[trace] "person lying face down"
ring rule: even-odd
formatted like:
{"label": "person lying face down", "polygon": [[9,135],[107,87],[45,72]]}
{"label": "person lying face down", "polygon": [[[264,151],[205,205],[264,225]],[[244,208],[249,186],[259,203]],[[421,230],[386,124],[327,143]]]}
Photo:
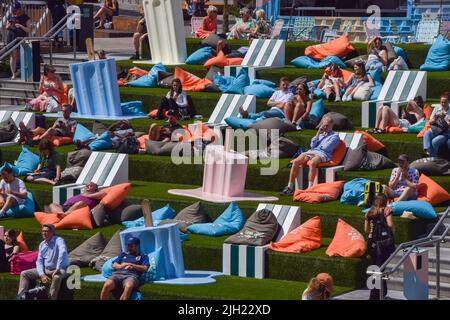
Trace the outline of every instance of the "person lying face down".
{"label": "person lying face down", "polygon": [[98,186],[93,182],[91,182],[86,185],[85,190],[82,194],[74,196],[68,199],[62,206],[58,204],[54,203],[50,204],[50,213],[56,213],[62,218],[76,210],[85,207],[89,207],[89,209],[92,209],[99,204],[100,200],[107,194],[103,191],[99,191]]}

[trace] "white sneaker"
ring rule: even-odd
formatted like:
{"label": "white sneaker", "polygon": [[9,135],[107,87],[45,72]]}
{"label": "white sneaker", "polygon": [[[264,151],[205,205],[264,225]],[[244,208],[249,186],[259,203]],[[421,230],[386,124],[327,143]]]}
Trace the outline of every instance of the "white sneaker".
{"label": "white sneaker", "polygon": [[345,96],[342,96],[342,100],[343,102],[347,101],[347,95],[343,95]]}
{"label": "white sneaker", "polygon": [[335,99],[335,102],[340,102],[341,100],[341,99],[338,95]]}
{"label": "white sneaker", "polygon": [[352,96],[348,95],[350,96],[348,96],[346,101],[352,101],[353,100]]}

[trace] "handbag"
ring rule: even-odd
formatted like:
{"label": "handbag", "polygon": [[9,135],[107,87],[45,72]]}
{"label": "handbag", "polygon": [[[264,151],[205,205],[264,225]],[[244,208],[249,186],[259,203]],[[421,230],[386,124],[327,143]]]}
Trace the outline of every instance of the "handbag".
{"label": "handbag", "polygon": [[434,135],[441,135],[447,133],[449,128],[449,125],[445,119],[445,117],[444,115],[440,115],[436,117],[434,123],[430,125],[430,127]]}

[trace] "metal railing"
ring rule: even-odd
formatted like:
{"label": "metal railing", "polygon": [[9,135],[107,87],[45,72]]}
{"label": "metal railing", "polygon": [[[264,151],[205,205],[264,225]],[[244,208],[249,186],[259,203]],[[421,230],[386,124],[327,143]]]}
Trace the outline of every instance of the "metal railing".
{"label": "metal railing", "polygon": [[[379,271],[367,271],[367,274],[380,277],[380,299],[384,300],[384,285],[383,280],[389,280],[389,276],[398,270],[411,253],[418,250],[421,247],[426,247],[432,245],[436,245],[436,298],[440,299],[440,244],[446,242],[445,236],[446,237],[450,230],[450,224],[446,227],[444,232],[440,236],[435,236],[436,233],[441,226],[444,226],[444,220],[450,215],[450,207],[448,207],[434,227],[426,237],[419,239],[403,243],[398,246],[394,252],[384,263],[379,269]],[[388,266],[401,250],[403,251],[403,255],[397,263],[392,267],[387,270]]]}

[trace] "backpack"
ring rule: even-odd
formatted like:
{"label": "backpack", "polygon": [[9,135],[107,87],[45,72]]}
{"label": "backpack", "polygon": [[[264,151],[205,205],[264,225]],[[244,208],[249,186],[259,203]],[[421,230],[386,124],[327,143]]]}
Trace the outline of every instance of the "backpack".
{"label": "backpack", "polygon": [[365,184],[363,201],[362,206],[367,207],[371,207],[374,200],[377,195],[380,194],[384,193],[384,189],[381,183],[376,181],[370,181]]}
{"label": "backpack", "polygon": [[395,250],[395,246],[394,237],[392,230],[388,225],[385,217],[383,212],[376,217],[372,219],[373,226],[372,233],[372,237],[368,239],[367,244],[368,252],[372,257],[376,256],[380,256],[387,253],[391,254]]}
{"label": "backpack", "polygon": [[18,129],[16,125],[12,119],[11,118],[0,123],[0,142],[8,142],[13,141],[16,137],[18,133]]}
{"label": "backpack", "polygon": [[120,144],[117,150],[118,153],[133,154],[137,154],[139,151],[139,142],[136,136],[131,136],[123,139]]}

